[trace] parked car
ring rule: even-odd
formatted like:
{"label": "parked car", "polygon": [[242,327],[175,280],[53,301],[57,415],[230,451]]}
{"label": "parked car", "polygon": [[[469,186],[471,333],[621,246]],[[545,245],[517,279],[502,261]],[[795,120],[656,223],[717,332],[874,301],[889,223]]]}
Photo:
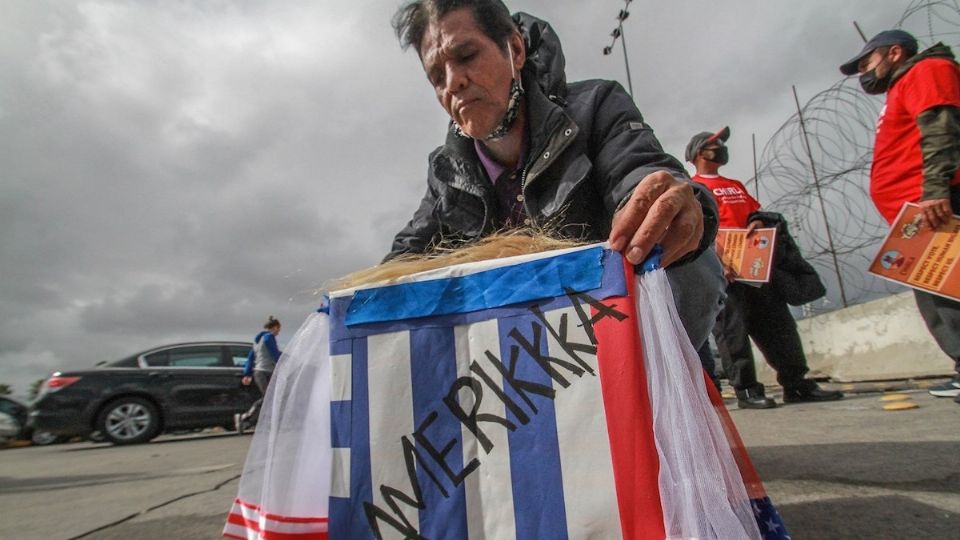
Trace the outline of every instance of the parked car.
{"label": "parked car", "polygon": [[22,440],[29,440],[38,445],[44,445],[59,442],[64,442],[66,438],[59,437],[51,433],[40,430],[35,430],[28,420],[30,407],[27,404],[8,396],[0,396],[0,412],[7,414],[13,419],[17,428],[17,433],[12,438]]}
{"label": "parked car", "polygon": [[164,432],[192,430],[218,426],[233,430],[233,414],[247,410],[260,394],[253,385],[241,385],[243,366],[251,347],[247,342],[199,342],[169,345],[145,351],[89,370],[56,372],[45,382],[31,413],[31,421],[36,428],[61,436],[88,436],[96,432],[115,445],[145,443]]}
{"label": "parked car", "polygon": [[0,444],[6,444],[11,440],[15,439],[20,430],[20,425],[13,416],[7,413],[0,411]]}
{"label": "parked car", "polygon": [[27,427],[27,423],[29,407],[25,404],[15,399],[8,396],[0,396],[0,413],[7,414],[16,430],[14,434],[9,436],[10,439],[28,439],[30,430]]}

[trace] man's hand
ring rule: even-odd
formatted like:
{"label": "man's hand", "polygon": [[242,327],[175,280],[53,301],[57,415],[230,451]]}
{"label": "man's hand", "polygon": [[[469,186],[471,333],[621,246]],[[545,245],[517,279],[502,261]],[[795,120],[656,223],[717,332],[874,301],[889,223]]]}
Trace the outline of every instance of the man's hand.
{"label": "man's hand", "polygon": [[636,187],[627,203],[614,215],[610,237],[611,248],[623,252],[632,265],[641,263],[656,243],[663,247],[662,266],[666,267],[698,247],[703,233],[703,215],[701,206],[694,196],[693,188],[687,183],[676,179],[666,171],[657,171],[645,177]]}
{"label": "man's hand", "polygon": [[724,253],[724,247],[719,243],[715,242],[714,247],[722,266],[724,277],[729,284],[735,281],[738,275],[735,269],[725,261],[723,257]]}
{"label": "man's hand", "polygon": [[250,376],[244,376],[241,380],[241,384],[245,386],[249,386],[250,385],[252,381],[252,377]]}
{"label": "man's hand", "polygon": [[725,263],[722,263],[724,277],[728,283],[733,283],[739,276],[735,269],[731,266]]}
{"label": "man's hand", "polygon": [[922,212],[923,218],[923,223],[930,227],[931,229],[935,229],[948,221],[952,214],[952,211],[949,199],[948,198],[937,199],[923,200],[918,203]]}
{"label": "man's hand", "polygon": [[760,220],[753,220],[748,224],[746,236],[749,237],[755,232],[755,230],[763,226],[763,222]]}

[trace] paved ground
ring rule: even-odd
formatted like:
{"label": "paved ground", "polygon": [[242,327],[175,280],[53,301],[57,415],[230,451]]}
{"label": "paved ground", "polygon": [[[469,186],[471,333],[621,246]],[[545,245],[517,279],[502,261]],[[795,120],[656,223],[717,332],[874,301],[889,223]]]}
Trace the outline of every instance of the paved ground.
{"label": "paved ground", "polygon": [[[895,412],[883,411],[879,393],[857,394],[842,402],[785,406],[769,411],[731,411],[770,494],[795,539],[924,538],[960,539],[960,405],[915,389],[906,392],[921,408]],[[237,478],[250,436],[214,435],[165,438],[146,445],[121,448],[87,443],[14,449],[0,452],[0,538],[37,539],[216,539],[237,486]]]}
{"label": "paved ground", "polygon": [[901,411],[884,411],[880,393],[858,394],[834,403],[789,405],[770,411],[740,410],[734,408],[731,413],[770,496],[777,505],[794,539],[928,538],[960,540],[960,406],[946,398],[935,398],[921,390],[904,391],[919,408]]}

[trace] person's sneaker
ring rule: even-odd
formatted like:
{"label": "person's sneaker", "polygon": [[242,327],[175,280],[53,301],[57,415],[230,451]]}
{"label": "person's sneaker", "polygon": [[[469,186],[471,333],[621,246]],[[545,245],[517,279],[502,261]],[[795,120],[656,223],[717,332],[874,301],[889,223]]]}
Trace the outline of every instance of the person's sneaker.
{"label": "person's sneaker", "polygon": [[775,408],[777,405],[774,400],[765,396],[763,390],[738,390],[736,393],[738,408],[745,409],[766,409]]}
{"label": "person's sneaker", "polygon": [[951,380],[945,383],[928,388],[929,395],[930,394],[937,397],[956,397],[960,396],[960,375],[957,375]]}
{"label": "person's sneaker", "polygon": [[833,401],[843,399],[843,393],[838,391],[825,390],[821,388],[814,381],[805,381],[805,384],[795,388],[788,389],[784,388],[783,401],[787,403],[818,402]]}
{"label": "person's sneaker", "polygon": [[245,423],[243,419],[242,414],[236,413],[238,414],[234,414],[233,418],[235,433],[238,435],[243,435],[246,427]]}

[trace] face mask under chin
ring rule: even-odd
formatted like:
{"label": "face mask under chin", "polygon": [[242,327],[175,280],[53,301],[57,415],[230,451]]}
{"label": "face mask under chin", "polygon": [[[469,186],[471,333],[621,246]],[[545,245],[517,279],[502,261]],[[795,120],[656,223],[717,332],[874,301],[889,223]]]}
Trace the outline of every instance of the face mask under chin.
{"label": "face mask under chin", "polygon": [[[520,99],[524,93],[523,88],[515,77],[511,82],[510,95],[506,111],[498,125],[485,137],[480,138],[483,140],[494,140],[502,138],[510,131],[514,124],[517,117],[520,105]],[[469,137],[456,122],[451,121],[451,131],[457,135],[463,137]]]}

